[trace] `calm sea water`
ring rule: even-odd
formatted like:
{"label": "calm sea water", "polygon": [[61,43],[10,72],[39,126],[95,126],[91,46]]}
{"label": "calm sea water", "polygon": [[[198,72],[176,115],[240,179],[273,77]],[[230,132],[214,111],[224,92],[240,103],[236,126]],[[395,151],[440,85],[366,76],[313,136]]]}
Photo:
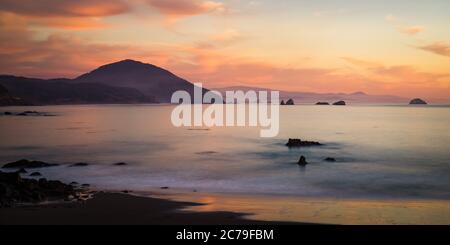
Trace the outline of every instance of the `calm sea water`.
{"label": "calm sea water", "polygon": [[[13,111],[36,110],[56,114],[51,117],[38,117],[0,116],[0,162],[4,163],[24,158],[59,163],[89,162],[94,164],[87,167],[69,167],[65,165],[40,170],[46,177],[91,184],[97,188],[146,190],[162,186],[212,192],[258,193],[272,195],[285,194],[299,196],[316,196],[346,198],[403,198],[450,199],[450,107],[366,106],[288,106],[280,108],[280,134],[275,138],[259,138],[259,128],[240,127],[224,128],[215,127],[208,130],[193,130],[173,127],[169,119],[173,105],[92,105],[83,106],[5,107],[1,111]],[[289,149],[284,145],[289,137],[318,141],[326,145],[319,147]],[[303,168],[296,165],[300,155],[305,155],[310,164]],[[338,162],[324,162],[325,157],[334,157]],[[117,162],[128,162],[127,166],[112,166]]]}

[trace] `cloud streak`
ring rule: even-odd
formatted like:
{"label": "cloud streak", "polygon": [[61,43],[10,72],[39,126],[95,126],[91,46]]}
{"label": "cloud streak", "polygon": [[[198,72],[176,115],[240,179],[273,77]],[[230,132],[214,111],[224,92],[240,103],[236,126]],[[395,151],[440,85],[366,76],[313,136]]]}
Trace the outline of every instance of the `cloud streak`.
{"label": "cloud streak", "polygon": [[178,17],[199,15],[214,12],[220,12],[225,10],[224,4],[219,2],[202,0],[147,0],[147,3],[152,7],[156,9],[161,13],[173,17]]}
{"label": "cloud streak", "polygon": [[450,57],[450,44],[447,44],[443,42],[437,42],[435,43],[423,46],[417,47],[420,49],[426,51],[431,52],[435,54],[445,56]]}
{"label": "cloud streak", "polygon": [[400,19],[393,15],[387,15],[385,18],[385,20],[394,26],[398,32],[405,34],[412,35],[410,36],[415,35],[425,31],[427,29],[423,26],[419,25],[413,25],[413,26],[403,23]]}
{"label": "cloud streak", "polygon": [[2,11],[14,13],[20,15],[28,16],[49,17],[55,16],[64,17],[95,17],[108,16],[120,14],[127,12],[130,10],[129,6],[124,2],[120,0],[82,0],[72,1],[50,0],[41,0],[37,1],[33,0],[23,0],[19,1],[13,0],[1,0],[0,9]]}
{"label": "cloud streak", "polygon": [[26,21],[28,25],[36,25],[55,28],[70,29],[101,28],[107,26],[101,22],[100,18],[104,17],[117,15],[127,13],[131,10],[130,6],[121,0],[84,0],[72,1],[50,0],[38,0],[40,1],[28,0],[17,1],[11,0],[1,0],[0,9],[0,15],[4,15],[15,16],[16,20],[20,18]]}

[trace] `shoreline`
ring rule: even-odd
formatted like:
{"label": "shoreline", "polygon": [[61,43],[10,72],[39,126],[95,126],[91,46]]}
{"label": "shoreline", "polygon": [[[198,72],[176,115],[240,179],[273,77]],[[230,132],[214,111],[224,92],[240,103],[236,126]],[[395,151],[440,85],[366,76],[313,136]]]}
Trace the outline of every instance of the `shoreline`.
{"label": "shoreline", "polygon": [[94,193],[92,198],[83,201],[69,202],[46,202],[38,204],[29,204],[8,208],[0,208],[0,225],[11,224],[35,224],[39,225],[54,224],[79,225],[99,224],[184,225],[254,225],[267,224],[271,225],[286,224],[334,224],[338,225],[359,224],[385,224],[389,225],[406,224],[450,225],[450,201],[444,200],[410,200],[314,198],[287,196],[279,196],[219,193],[191,192],[174,189],[157,190],[157,188],[147,191],[133,191],[97,190],[89,190]]}
{"label": "shoreline", "polygon": [[0,225],[258,225],[307,224],[296,222],[277,222],[247,219],[243,217],[248,214],[235,212],[219,211],[201,212],[189,211],[183,210],[188,207],[205,205],[200,203],[174,201],[155,197],[143,197],[127,193],[107,192],[97,192],[91,199],[75,202],[38,204],[4,208],[0,208]]}
{"label": "shoreline", "polygon": [[450,200],[432,199],[386,199],[318,197],[304,197],[288,195],[272,195],[233,193],[214,193],[181,191],[175,189],[169,191],[135,192],[134,195],[146,196],[150,195],[175,201],[201,203],[205,205],[186,206],[183,210],[197,212],[226,211],[242,213],[244,218],[255,220],[264,220],[270,222],[292,222],[322,224],[351,225],[396,225],[400,224],[409,225],[450,225]]}

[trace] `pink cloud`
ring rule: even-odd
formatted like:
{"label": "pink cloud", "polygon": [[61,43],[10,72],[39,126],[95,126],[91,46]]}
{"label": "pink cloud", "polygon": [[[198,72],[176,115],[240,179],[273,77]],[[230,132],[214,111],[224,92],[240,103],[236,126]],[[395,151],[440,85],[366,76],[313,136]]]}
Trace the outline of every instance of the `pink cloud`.
{"label": "pink cloud", "polygon": [[198,15],[218,11],[223,11],[225,7],[223,3],[213,1],[203,0],[147,0],[148,4],[163,14],[171,16],[187,16]]}

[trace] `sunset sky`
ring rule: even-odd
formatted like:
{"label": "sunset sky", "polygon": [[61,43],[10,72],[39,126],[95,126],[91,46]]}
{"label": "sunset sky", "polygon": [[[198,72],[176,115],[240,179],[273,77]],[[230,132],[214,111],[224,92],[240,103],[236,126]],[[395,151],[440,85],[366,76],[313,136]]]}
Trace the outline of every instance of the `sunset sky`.
{"label": "sunset sky", "polygon": [[134,59],[160,66],[192,82],[203,82],[209,88],[237,85],[254,86],[293,91],[328,92],[349,92],[362,91],[372,94],[388,94],[429,99],[444,99],[450,102],[450,0],[321,0],[317,1],[295,0],[171,0],[83,0],[73,1],[51,0],[0,0],[0,73],[44,78],[63,77],[73,78],[100,65],[126,59]]}

